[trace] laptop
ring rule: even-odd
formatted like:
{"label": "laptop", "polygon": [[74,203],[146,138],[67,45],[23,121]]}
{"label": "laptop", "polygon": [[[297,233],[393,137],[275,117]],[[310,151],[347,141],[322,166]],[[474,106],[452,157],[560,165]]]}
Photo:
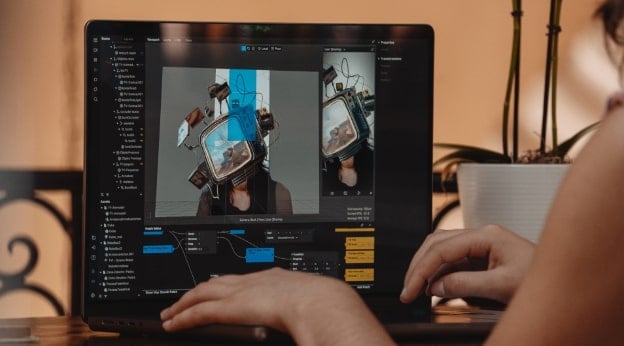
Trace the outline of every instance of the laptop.
{"label": "laptop", "polygon": [[[242,274],[276,267],[337,277],[353,287],[382,322],[403,333],[402,323],[431,320],[431,299],[424,297],[407,306],[398,300],[409,260],[431,229],[431,189],[434,32],[428,24],[310,24],[162,22],[94,20],[85,25],[85,83],[85,180],[83,291],[82,317],[93,330],[127,333],[162,333],[158,313],[200,282],[226,274]],[[262,326],[212,325],[189,332],[251,340],[263,340],[273,331]]]}

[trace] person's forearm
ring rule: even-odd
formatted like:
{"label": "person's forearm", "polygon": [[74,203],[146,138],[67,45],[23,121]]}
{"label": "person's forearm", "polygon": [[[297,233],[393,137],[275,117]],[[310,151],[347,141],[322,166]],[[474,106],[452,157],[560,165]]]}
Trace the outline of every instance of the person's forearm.
{"label": "person's forearm", "polygon": [[340,301],[311,302],[294,306],[291,316],[286,323],[288,329],[298,345],[395,345],[383,327],[366,306],[357,293],[346,291],[353,289],[346,287],[336,289],[345,289],[345,294],[338,294],[333,297],[340,297]]}
{"label": "person's forearm", "polygon": [[598,131],[571,167],[555,200],[535,255],[535,259],[527,276],[500,323],[491,336],[490,343],[543,344],[609,344],[624,341],[624,330],[620,327],[624,321],[624,305],[621,295],[624,290],[624,219],[622,215],[621,200],[624,195],[624,115],[624,110],[620,109],[605,120]]}

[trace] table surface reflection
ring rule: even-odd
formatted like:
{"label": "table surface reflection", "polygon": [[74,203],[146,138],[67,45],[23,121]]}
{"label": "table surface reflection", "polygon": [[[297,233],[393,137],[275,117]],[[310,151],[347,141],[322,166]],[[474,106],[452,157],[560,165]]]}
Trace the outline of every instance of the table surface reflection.
{"label": "table surface reflection", "polygon": [[[0,319],[0,345],[26,344],[49,345],[208,345],[229,345],[242,344],[235,342],[211,342],[207,340],[191,339],[176,337],[133,335],[121,335],[117,333],[99,332],[93,331],[84,323],[80,317],[64,317],[40,317],[30,318]],[[417,334],[411,339],[398,340],[400,345],[479,345],[487,337],[488,331],[498,320],[502,311],[498,310],[490,310],[466,307],[439,307],[434,310],[434,320],[438,326],[461,325],[465,328],[453,328],[453,332],[446,337],[439,333],[439,329],[434,333]]]}

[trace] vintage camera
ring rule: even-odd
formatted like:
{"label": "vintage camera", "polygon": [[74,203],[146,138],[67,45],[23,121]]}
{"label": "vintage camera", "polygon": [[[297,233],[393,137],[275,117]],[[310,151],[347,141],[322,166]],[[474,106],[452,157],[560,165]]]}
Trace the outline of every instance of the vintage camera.
{"label": "vintage camera", "polygon": [[[189,181],[199,189],[208,186],[213,198],[219,198],[218,186],[230,182],[235,186],[252,176],[260,167],[267,154],[267,146],[264,139],[275,126],[273,115],[266,108],[255,109],[250,105],[241,106],[239,100],[231,100],[229,112],[221,115],[208,124],[199,135],[199,144],[192,146],[185,143],[189,127],[194,127],[201,122],[205,124],[204,118],[213,118],[214,112],[197,108],[187,115],[178,132],[178,146],[185,145],[190,151],[200,147],[204,159],[190,175]],[[229,89],[226,83],[222,85],[212,85],[209,89],[210,99],[217,98],[220,102],[229,96]]]}

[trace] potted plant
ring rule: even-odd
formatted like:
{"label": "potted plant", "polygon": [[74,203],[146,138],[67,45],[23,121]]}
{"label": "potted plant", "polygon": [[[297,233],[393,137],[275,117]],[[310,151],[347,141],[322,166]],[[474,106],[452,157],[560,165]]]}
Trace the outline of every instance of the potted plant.
{"label": "potted plant", "polygon": [[[569,163],[568,152],[580,139],[595,128],[599,123],[591,124],[563,142],[558,142],[556,103],[557,86],[558,38],[561,30],[559,26],[562,0],[551,0],[548,33],[544,96],[539,148],[520,155],[518,148],[520,48],[522,8],[521,0],[512,0],[513,34],[512,51],[503,110],[502,133],[502,152],[467,145],[436,143],[434,147],[454,150],[434,162],[434,167],[442,167],[442,181],[456,173],[460,200],[464,217],[464,226],[469,228],[491,223],[500,224],[533,241],[537,241],[552,199]],[[549,107],[552,143],[549,148],[546,143]],[[513,96],[513,115],[510,126],[510,107]],[[512,148],[509,149],[509,137],[510,127]]]}

